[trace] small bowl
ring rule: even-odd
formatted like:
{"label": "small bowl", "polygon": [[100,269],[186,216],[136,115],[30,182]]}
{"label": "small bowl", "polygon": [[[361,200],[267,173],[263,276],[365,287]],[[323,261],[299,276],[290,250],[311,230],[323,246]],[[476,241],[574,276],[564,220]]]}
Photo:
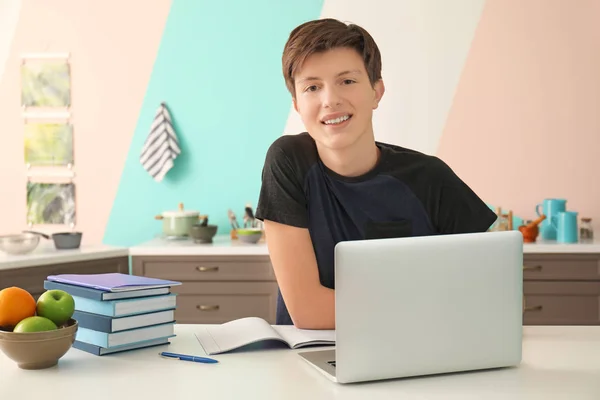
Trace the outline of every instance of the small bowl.
{"label": "small bowl", "polygon": [[208,225],[194,224],[190,229],[190,235],[196,243],[212,243],[214,235],[216,235],[218,226],[216,225]]}
{"label": "small bowl", "polygon": [[9,358],[16,362],[19,368],[23,369],[32,370],[49,368],[57,365],[59,359],[65,355],[75,341],[78,325],[76,320],[71,319],[67,322],[66,327],[60,327],[56,330],[39,332],[25,333],[18,333],[0,330],[0,350]]}
{"label": "small bowl", "polygon": [[239,240],[246,243],[250,243],[254,244],[258,242],[262,238],[263,234],[263,230],[259,229],[248,228],[236,229],[237,236]]}
{"label": "small bowl", "polygon": [[36,234],[30,233],[22,233],[20,234],[8,235],[0,236],[0,249],[7,254],[14,255],[19,255],[31,253],[38,245],[40,241],[40,236]]}

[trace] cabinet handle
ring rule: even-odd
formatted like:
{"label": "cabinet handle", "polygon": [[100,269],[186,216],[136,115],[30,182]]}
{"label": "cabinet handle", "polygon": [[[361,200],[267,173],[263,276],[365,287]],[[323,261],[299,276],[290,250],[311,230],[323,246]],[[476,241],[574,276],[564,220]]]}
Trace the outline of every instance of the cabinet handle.
{"label": "cabinet handle", "polygon": [[207,267],[199,266],[195,268],[197,269],[196,270],[200,272],[217,272],[219,268],[218,266],[211,267]]}
{"label": "cabinet handle", "polygon": [[541,305],[528,307],[526,305],[526,299],[524,295],[523,300],[523,313],[530,311],[541,311],[543,307]]}
{"label": "cabinet handle", "polygon": [[542,270],[542,266],[541,265],[537,265],[535,266],[523,266],[523,271],[540,271]]}
{"label": "cabinet handle", "polygon": [[219,305],[197,305],[196,308],[201,311],[216,311],[220,309]]}
{"label": "cabinet handle", "polygon": [[524,312],[533,311],[541,311],[543,308],[544,307],[540,305],[538,306],[526,307],[524,308]]}

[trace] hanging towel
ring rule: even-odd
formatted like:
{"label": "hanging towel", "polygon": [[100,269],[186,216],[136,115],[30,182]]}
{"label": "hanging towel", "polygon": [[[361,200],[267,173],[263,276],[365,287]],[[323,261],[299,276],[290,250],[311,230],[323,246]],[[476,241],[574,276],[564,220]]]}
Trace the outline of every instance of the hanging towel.
{"label": "hanging towel", "polygon": [[163,101],[157,110],[154,120],[151,126],[149,135],[144,143],[140,158],[140,161],[143,167],[152,177],[156,182],[161,182],[165,175],[174,165],[174,161],[181,151],[179,145],[177,137],[173,128],[170,115],[165,103]]}

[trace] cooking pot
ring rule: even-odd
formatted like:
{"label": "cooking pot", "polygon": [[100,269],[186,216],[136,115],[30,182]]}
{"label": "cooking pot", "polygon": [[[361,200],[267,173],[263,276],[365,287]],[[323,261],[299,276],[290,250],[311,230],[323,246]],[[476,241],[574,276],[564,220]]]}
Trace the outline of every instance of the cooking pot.
{"label": "cooking pot", "polygon": [[154,217],[158,220],[163,220],[162,229],[165,236],[170,237],[189,237],[192,226],[198,223],[202,219],[207,217],[205,216],[201,216],[198,211],[188,210],[184,210],[183,203],[179,203],[179,209],[172,211],[166,211]]}
{"label": "cooking pot", "polygon": [[35,234],[43,237],[48,240],[52,239],[54,243],[55,249],[76,249],[80,247],[82,236],[82,232],[62,232],[54,233],[50,235],[41,232],[31,231],[23,231],[26,233]]}

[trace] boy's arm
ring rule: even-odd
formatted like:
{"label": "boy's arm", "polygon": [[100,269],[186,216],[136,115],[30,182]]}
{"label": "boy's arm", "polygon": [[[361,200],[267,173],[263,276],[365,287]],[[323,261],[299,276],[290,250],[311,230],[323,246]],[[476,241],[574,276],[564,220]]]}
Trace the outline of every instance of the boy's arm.
{"label": "boy's arm", "polygon": [[278,223],[266,219],[264,223],[270,257],[281,293],[285,301],[286,307],[295,326],[301,329],[335,329],[335,317],[334,290],[321,286],[316,259],[308,229]]}
{"label": "boy's arm", "polygon": [[301,138],[283,136],[274,142],[268,150],[262,175],[262,184],[256,213],[256,217],[264,222],[267,244],[276,279],[288,312],[295,327],[307,329],[334,329],[334,291],[321,285],[317,262],[308,228],[308,206],[303,187],[306,165],[311,163],[304,158],[304,153],[310,153],[310,149],[303,149]]}

